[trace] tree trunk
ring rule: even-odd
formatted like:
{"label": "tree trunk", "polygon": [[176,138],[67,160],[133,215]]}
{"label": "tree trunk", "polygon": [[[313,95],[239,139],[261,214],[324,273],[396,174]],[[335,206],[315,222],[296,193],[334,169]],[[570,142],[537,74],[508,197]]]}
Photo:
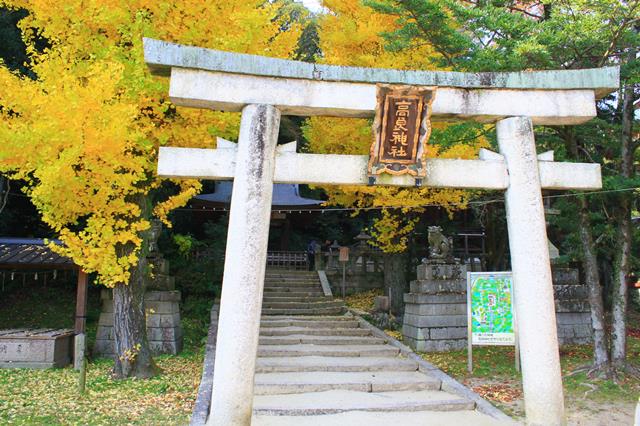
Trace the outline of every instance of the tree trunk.
{"label": "tree trunk", "polygon": [[616,255],[614,267],[614,288],[612,304],[612,334],[611,357],[614,368],[621,368],[625,366],[626,354],[626,321],[627,299],[627,281],[629,274],[631,246],[631,227],[629,201],[626,196],[620,206],[621,211],[619,216],[618,235],[619,247]]}
{"label": "tree trunk", "polygon": [[[618,228],[618,250],[615,256],[614,269],[614,287],[612,311],[612,338],[611,357],[614,368],[621,368],[625,366],[626,354],[626,320],[627,298],[627,282],[630,271],[630,263],[632,236],[631,227],[632,200],[630,193],[623,193],[617,210]],[[634,117],[634,85],[630,81],[622,88],[622,129],[620,141],[621,174],[625,181],[631,180],[634,173],[633,121]],[[636,57],[637,49],[631,49],[628,53],[628,60],[633,61]]]}
{"label": "tree trunk", "polygon": [[[586,198],[580,196],[576,202],[578,213],[578,227],[582,250],[582,264],[587,284],[592,326],[594,331],[594,349],[593,368],[594,372],[601,371],[603,375],[608,377],[610,373],[610,360],[608,350],[608,346],[602,289],[598,267],[598,260],[595,251],[595,246],[592,234],[592,227],[588,212],[589,208]],[[579,151],[574,129],[569,127],[561,133],[568,151],[574,159],[580,159]]]}
{"label": "tree trunk", "polygon": [[588,206],[587,201],[584,197],[580,197],[577,202],[578,206],[579,221],[578,225],[583,254],[582,263],[585,275],[589,298],[592,325],[594,332],[594,359],[593,357],[594,370],[602,372],[608,377],[610,372],[610,362],[608,350],[608,346],[601,284],[598,270],[597,257],[594,251],[594,244],[591,229],[591,225],[588,214]]}
{"label": "tree trunk", "polygon": [[404,309],[404,294],[408,292],[407,283],[405,275],[405,265],[404,261],[405,257],[403,253],[386,253],[384,256],[384,277],[385,295],[390,296],[390,310],[393,315],[398,316],[403,315]]}
{"label": "tree trunk", "polygon": [[[149,267],[146,256],[151,235],[150,229],[141,233],[143,241],[136,266],[132,268],[129,282],[116,285],[113,289],[114,311],[114,347],[115,359],[114,374],[116,378],[134,377],[139,378],[147,378],[155,376],[158,370],[153,360],[148,342],[146,330],[146,316],[144,302],[144,297],[148,281]],[[137,201],[143,217],[149,218],[151,214],[151,203],[147,195],[141,195]],[[131,251],[134,247],[126,246],[123,251]]]}
{"label": "tree trunk", "polygon": [[141,255],[137,265],[131,272],[131,277],[128,284],[118,284],[113,289],[114,311],[114,351],[116,355],[114,371],[116,378],[134,377],[139,378],[148,378],[156,375],[157,369],[151,355],[146,333],[146,319],[144,303],[144,296],[146,288],[147,261],[145,256]]}
{"label": "tree trunk", "polygon": [[9,183],[9,179],[4,177],[0,175],[0,214],[3,210],[7,203],[10,187]]}

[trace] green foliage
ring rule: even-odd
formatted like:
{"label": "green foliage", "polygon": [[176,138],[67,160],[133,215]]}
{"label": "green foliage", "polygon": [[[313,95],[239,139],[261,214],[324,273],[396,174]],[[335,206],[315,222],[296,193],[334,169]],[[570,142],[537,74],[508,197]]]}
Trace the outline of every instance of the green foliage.
{"label": "green foliage", "polygon": [[194,245],[194,238],[189,235],[177,234],[173,234],[173,241],[177,246],[179,254],[184,257],[188,257]]}

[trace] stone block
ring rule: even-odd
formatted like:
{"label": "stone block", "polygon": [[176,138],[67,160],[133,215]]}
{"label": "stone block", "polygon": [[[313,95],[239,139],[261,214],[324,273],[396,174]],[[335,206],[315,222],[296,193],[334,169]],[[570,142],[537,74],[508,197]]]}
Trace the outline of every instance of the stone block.
{"label": "stone block", "polygon": [[448,293],[455,293],[466,294],[466,286],[467,288],[466,280],[440,280],[436,281],[419,280],[410,282],[410,289],[411,293],[433,294]]}
{"label": "stone block", "polygon": [[181,327],[166,327],[162,328],[154,327],[147,327],[147,337],[149,341],[172,341],[181,340],[183,336],[183,332]]}
{"label": "stone block", "polygon": [[580,285],[580,280],[579,273],[578,269],[570,268],[552,267],[552,281],[554,285]]}
{"label": "stone block", "polygon": [[590,326],[591,322],[590,313],[588,312],[561,312],[556,315],[556,322],[563,325],[580,324],[587,324]]}
{"label": "stone block", "polygon": [[467,268],[466,265],[452,264],[423,263],[417,266],[417,280],[449,280],[466,279]]}
{"label": "stone block", "polygon": [[112,340],[100,339],[96,339],[93,349],[93,354],[100,356],[113,356],[114,352],[114,341]]}
{"label": "stone block", "polygon": [[404,293],[404,302],[408,304],[447,304],[458,303],[466,305],[467,299],[466,294],[458,293],[442,293],[438,294],[410,293]]}
{"label": "stone block", "polygon": [[374,299],[374,310],[377,312],[388,312],[390,308],[389,298],[386,296],[376,296]]}
{"label": "stone block", "polygon": [[97,330],[96,335],[96,339],[99,340],[112,340],[114,339],[114,335],[113,326],[100,326]]}
{"label": "stone block", "polygon": [[454,350],[461,350],[467,348],[467,343],[466,339],[454,340],[418,340],[410,338],[405,339],[411,348],[419,352],[446,352]]}
{"label": "stone block", "polygon": [[156,274],[162,274],[166,275],[169,274],[170,268],[170,262],[167,260],[163,258],[153,258],[149,260],[151,261],[150,262],[153,266],[153,273]]}
{"label": "stone block", "polygon": [[588,289],[586,285],[554,285],[554,296],[556,300],[574,299],[575,300],[588,300]]}
{"label": "stone block", "polygon": [[145,301],[145,307],[147,315],[152,314],[172,314],[179,313],[179,303],[170,301]]}
{"label": "stone block", "polygon": [[466,315],[467,311],[466,304],[456,303],[454,304],[406,304],[405,309],[405,314],[410,314],[430,316],[455,315]]}
{"label": "stone block", "polygon": [[466,339],[468,335],[467,331],[467,327],[445,327],[441,328],[431,328],[429,332],[430,338],[433,340],[445,340]]}
{"label": "stone block", "polygon": [[573,300],[555,300],[555,309],[557,313],[566,313],[573,312],[582,313],[590,311],[590,306],[588,301]]}
{"label": "stone block", "polygon": [[[160,300],[165,301],[174,301],[179,302],[181,299],[181,292],[177,290],[173,290],[171,291],[163,291],[159,293],[161,293]],[[147,292],[150,293],[152,292]]]}
{"label": "stone block", "polygon": [[69,329],[13,329],[11,330],[0,330],[0,368],[43,368],[64,367],[71,362],[72,356],[74,331]]}
{"label": "stone block", "polygon": [[101,326],[113,326],[114,322],[114,316],[113,312],[107,313],[101,313],[100,315],[98,325]]}
{"label": "stone block", "polygon": [[106,313],[113,314],[114,310],[114,306],[113,301],[112,299],[103,299],[101,305],[101,313]]}
{"label": "stone block", "polygon": [[452,315],[432,316],[414,315],[416,314],[405,313],[404,318],[404,323],[417,327],[462,327],[467,325],[467,315]]}
{"label": "stone block", "polygon": [[182,349],[182,340],[178,341],[171,342],[165,341],[149,341],[150,349],[153,355],[166,354],[170,354],[175,355],[179,353]]}
{"label": "stone block", "polygon": [[112,290],[108,289],[102,289],[100,293],[100,299],[103,300],[111,300],[113,299],[113,295]]}
{"label": "stone block", "polygon": [[153,314],[147,315],[146,322],[147,327],[176,327],[180,325],[180,315],[176,313],[177,314]]}
{"label": "stone block", "polygon": [[148,289],[152,290],[171,291],[175,290],[175,278],[176,277],[162,274],[155,274],[153,278],[148,285]]}
{"label": "stone block", "polygon": [[429,340],[429,328],[425,328],[415,327],[407,324],[403,324],[402,330],[403,338],[408,337],[417,340]]}

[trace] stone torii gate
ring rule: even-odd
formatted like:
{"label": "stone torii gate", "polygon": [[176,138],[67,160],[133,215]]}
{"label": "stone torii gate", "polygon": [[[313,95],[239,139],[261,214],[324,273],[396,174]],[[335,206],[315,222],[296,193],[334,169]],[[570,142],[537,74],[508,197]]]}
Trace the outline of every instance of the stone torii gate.
{"label": "stone torii gate", "polygon": [[[583,70],[477,74],[391,70],[321,65],[178,45],[150,39],[144,39],[145,61],[156,75],[170,76],[170,100],[180,106],[242,112],[238,144],[220,144],[216,150],[160,147],[158,174],[164,177],[234,180],[219,319],[210,425],[249,425],[251,421],[255,366],[257,352],[273,182],[333,185],[366,185],[368,156],[297,154],[292,146],[276,147],[281,114],[307,116],[373,117],[376,107],[376,83],[437,87],[432,107],[432,120],[471,120],[484,123],[496,123],[500,154],[482,151],[479,160],[428,159],[423,184],[431,187],[505,190],[508,230],[515,287],[515,310],[518,318],[524,395],[527,424],[559,425],[564,423],[564,405],[551,274],[541,189],[589,190],[602,188],[599,164],[555,163],[551,152],[537,156],[532,125],[576,125],[595,117],[595,100],[618,88],[619,68]],[[415,186],[413,177],[381,175],[376,184]]]}

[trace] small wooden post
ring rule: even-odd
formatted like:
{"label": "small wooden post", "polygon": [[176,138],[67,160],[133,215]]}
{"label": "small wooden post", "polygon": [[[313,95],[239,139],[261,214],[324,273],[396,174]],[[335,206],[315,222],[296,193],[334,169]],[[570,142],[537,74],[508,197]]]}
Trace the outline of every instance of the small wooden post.
{"label": "small wooden post", "polygon": [[77,370],[81,370],[85,352],[85,341],[84,337],[86,325],[87,297],[88,289],[88,276],[83,270],[79,269],[78,273],[76,307],[75,324],[76,343],[74,353],[74,368]]}

